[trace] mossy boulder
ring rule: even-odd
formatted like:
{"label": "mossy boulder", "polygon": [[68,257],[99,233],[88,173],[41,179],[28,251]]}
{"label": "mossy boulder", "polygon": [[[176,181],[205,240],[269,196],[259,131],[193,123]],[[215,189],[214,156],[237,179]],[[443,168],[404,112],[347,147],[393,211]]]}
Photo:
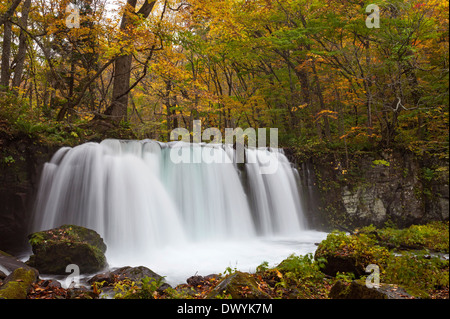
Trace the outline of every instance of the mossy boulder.
{"label": "mossy boulder", "polygon": [[355,280],[350,283],[345,283],[341,281],[337,281],[330,291],[329,296],[330,299],[412,299],[415,297],[408,293],[401,287],[397,285],[387,284],[381,283],[379,287],[368,288],[364,281],[360,280]]}
{"label": "mossy boulder", "polygon": [[141,282],[145,278],[150,278],[150,281],[164,281],[164,277],[154,272],[148,268],[143,266],[134,267],[126,266],[105,273],[97,274],[87,281],[90,284],[98,283],[111,284],[128,279],[132,281],[137,283]]}
{"label": "mossy boulder", "polygon": [[343,232],[333,232],[328,235],[326,239],[319,244],[314,256],[315,260],[322,260],[325,264],[321,271],[330,276],[335,276],[339,273],[353,273],[356,279],[366,274],[365,270],[368,265],[375,264],[380,267],[384,267],[390,255],[389,251],[384,247],[378,246],[376,240],[366,234],[359,234],[349,235]]}
{"label": "mossy boulder", "polygon": [[208,298],[217,298],[230,296],[233,299],[270,299],[271,297],[266,293],[260,290],[256,281],[250,274],[241,272],[238,271],[228,276],[220,283],[214,288],[208,296]]}
{"label": "mossy boulder", "polygon": [[21,268],[28,270],[33,270],[35,273],[37,277],[39,274],[38,270],[27,265],[13,256],[10,255],[2,251],[0,251],[0,281],[5,280],[7,276],[16,270],[16,269]]}
{"label": "mossy boulder", "polygon": [[87,282],[100,291],[102,295],[117,299],[154,299],[154,293],[163,294],[165,290],[172,287],[166,283],[164,277],[143,266],[134,267],[126,266],[108,272],[97,274],[87,281]]}
{"label": "mossy boulder", "polygon": [[92,230],[83,227],[71,225],[65,225],[58,228],[34,233],[28,236],[34,254],[27,262],[28,265],[37,268],[40,273],[47,274],[66,275],[66,267],[71,264],[77,265],[80,269],[80,273],[92,273],[100,271],[107,266],[106,258],[104,254],[106,250],[106,246],[99,234]]}
{"label": "mossy boulder", "polygon": [[365,270],[362,264],[359,264],[356,258],[352,256],[343,256],[327,255],[323,257],[327,260],[322,271],[324,274],[335,277],[339,273],[350,273],[354,274],[355,278],[359,278],[365,274]]}
{"label": "mossy boulder", "polygon": [[38,278],[35,271],[33,269],[17,268],[10,274],[6,277],[3,283],[0,287],[0,299],[26,299],[27,295],[33,284]]}

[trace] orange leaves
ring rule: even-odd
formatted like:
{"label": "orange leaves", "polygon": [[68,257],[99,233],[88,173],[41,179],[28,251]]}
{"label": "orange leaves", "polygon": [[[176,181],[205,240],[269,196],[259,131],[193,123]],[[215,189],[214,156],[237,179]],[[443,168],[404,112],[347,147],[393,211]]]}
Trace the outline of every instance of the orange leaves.
{"label": "orange leaves", "polygon": [[296,66],[296,70],[299,71],[304,70],[302,69],[307,69],[312,66],[313,59],[307,59],[303,61],[298,65]]}
{"label": "orange leaves", "polygon": [[367,137],[376,138],[380,137],[378,135],[373,133],[371,134],[370,134],[367,132],[373,130],[373,128],[361,127],[352,127],[347,133],[340,137],[340,139],[343,139],[351,137],[357,138],[358,137]]}
{"label": "orange leaves", "polygon": [[[180,285],[176,288],[183,289],[187,287],[193,288],[195,290],[195,294],[194,295],[195,299],[205,299],[209,294],[217,285],[220,281],[220,277],[218,276],[205,277],[197,276],[198,279],[192,282],[191,283],[189,278],[188,281],[192,284],[184,285]],[[192,277],[190,278],[195,278],[196,276]]]}
{"label": "orange leaves", "polygon": [[55,281],[49,280],[41,280],[34,284],[33,284],[28,294],[27,299],[65,299],[69,296],[67,290],[62,288],[60,284]]}
{"label": "orange leaves", "polygon": [[277,277],[281,279],[282,277],[283,279],[283,276],[279,270],[277,269],[275,269],[275,270]]}
{"label": "orange leaves", "polygon": [[323,110],[318,113],[317,113],[315,117],[315,121],[317,121],[321,118],[324,117],[328,117],[337,120],[338,117],[338,113],[334,111],[328,110]]}
{"label": "orange leaves", "polygon": [[308,103],[304,103],[304,104],[291,108],[291,112],[293,113],[298,111],[299,110],[305,109],[308,105]]}

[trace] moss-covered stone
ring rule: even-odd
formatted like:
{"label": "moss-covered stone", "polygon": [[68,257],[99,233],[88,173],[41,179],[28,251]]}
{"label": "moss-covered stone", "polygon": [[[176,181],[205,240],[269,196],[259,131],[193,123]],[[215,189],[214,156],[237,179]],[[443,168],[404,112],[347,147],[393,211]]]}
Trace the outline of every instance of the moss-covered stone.
{"label": "moss-covered stone", "polygon": [[7,276],[11,274],[15,270],[19,268],[22,268],[28,270],[32,270],[36,275],[36,277],[39,276],[39,272],[35,269],[27,265],[21,261],[14,257],[1,251],[0,252],[0,280],[5,280]]}
{"label": "moss-covered stone", "polygon": [[105,253],[107,248],[103,240],[99,234],[93,230],[84,227],[73,225],[62,225],[60,227],[44,231],[37,232],[32,234],[28,236],[30,243],[33,248],[38,246],[47,244],[49,241],[68,242],[76,242],[85,243],[97,248],[103,253]]}
{"label": "moss-covered stone", "polygon": [[241,272],[237,272],[227,277],[219,284],[214,288],[208,296],[208,298],[217,298],[230,296],[233,299],[270,299],[271,297],[267,294],[259,289],[256,281],[250,274]]}
{"label": "moss-covered stone", "polygon": [[1,250],[0,251],[0,255],[2,256],[13,257],[11,255]]}
{"label": "moss-covered stone", "polygon": [[66,267],[70,264],[75,264],[79,266],[81,273],[93,273],[104,269],[107,265],[106,258],[104,254],[106,247],[101,237],[94,231],[83,227],[71,225],[65,225],[58,228],[34,233],[29,236],[29,241],[32,247],[34,253],[27,262],[27,264],[39,270],[39,272],[47,274],[66,274]]}
{"label": "moss-covered stone", "polygon": [[326,275],[335,276],[339,273],[353,273],[357,279],[365,274],[365,268],[371,264],[376,264],[381,267],[384,267],[390,254],[388,250],[384,247],[379,246],[373,238],[365,234],[348,235],[343,232],[333,232],[328,235],[326,239],[320,243],[315,253],[314,257],[317,261],[321,259],[326,261],[325,266],[322,270]]}
{"label": "moss-covered stone", "polygon": [[409,294],[401,287],[397,285],[393,285],[381,283],[378,288],[368,288],[364,281],[360,280],[356,280],[349,283],[345,283],[341,281],[337,281],[330,291],[329,296],[330,299],[410,299],[415,298]]}
{"label": "moss-covered stone", "polygon": [[29,290],[32,284],[36,281],[37,277],[35,271],[30,269],[18,268],[8,276],[6,278],[3,284],[0,288],[0,299],[26,299]]}
{"label": "moss-covered stone", "polygon": [[389,249],[406,250],[416,250],[427,249],[433,251],[445,253],[449,252],[449,221],[435,221],[422,225],[413,225],[407,228],[400,229],[395,227],[389,227],[377,228],[372,225],[363,228],[359,230],[359,233],[364,233],[372,236],[377,239],[378,244],[388,247]]}

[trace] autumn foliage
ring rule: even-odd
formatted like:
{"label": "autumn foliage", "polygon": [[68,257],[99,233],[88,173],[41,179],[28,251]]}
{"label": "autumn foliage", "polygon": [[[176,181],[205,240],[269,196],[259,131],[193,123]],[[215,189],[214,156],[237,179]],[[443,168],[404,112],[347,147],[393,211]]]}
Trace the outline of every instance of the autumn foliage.
{"label": "autumn foliage", "polygon": [[[192,120],[201,120],[205,127],[231,128],[242,127],[278,127],[283,145],[316,145],[345,148],[347,152],[378,147],[402,147],[421,155],[428,153],[448,158],[448,1],[377,1],[380,11],[380,28],[368,28],[365,22],[367,15],[364,4],[352,1],[280,0],[231,1],[175,0],[143,1],[72,0],[79,10],[80,28],[67,28],[69,0],[48,1],[40,0],[16,1],[8,0],[0,4],[0,14],[6,22],[0,26],[3,37],[2,64],[4,88],[2,94],[15,94],[20,104],[33,111],[31,121],[51,122],[57,120],[76,126],[94,119],[108,121],[120,118],[139,137],[167,140],[169,131],[177,127],[192,129]],[[119,67],[129,73],[129,79],[119,74]],[[132,64],[119,64],[128,56]],[[16,65],[21,58],[24,63],[23,70]],[[20,45],[26,49],[27,55],[21,56]]]}

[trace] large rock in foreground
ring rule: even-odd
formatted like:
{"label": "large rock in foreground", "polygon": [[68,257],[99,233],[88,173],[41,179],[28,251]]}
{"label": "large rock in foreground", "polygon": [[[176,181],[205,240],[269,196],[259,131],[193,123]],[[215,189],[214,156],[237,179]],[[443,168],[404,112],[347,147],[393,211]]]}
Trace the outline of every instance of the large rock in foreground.
{"label": "large rock in foreground", "polygon": [[378,245],[376,240],[367,234],[360,234],[348,235],[343,232],[333,232],[327,235],[327,238],[320,243],[314,255],[315,260],[325,263],[322,272],[330,276],[335,276],[339,273],[352,273],[357,279],[366,274],[365,268],[372,263],[381,267],[385,265],[390,254],[386,248]]}
{"label": "large rock in foreground", "polygon": [[28,237],[34,253],[27,262],[28,265],[39,270],[40,273],[46,274],[67,275],[66,267],[71,264],[77,265],[80,269],[80,273],[93,273],[103,270],[107,265],[105,254],[106,246],[99,234],[92,230],[83,227],[71,225],[65,225],[58,228],[34,233]]}
{"label": "large rock in foreground", "polygon": [[15,271],[16,269],[21,268],[28,270],[33,270],[38,277],[39,273],[36,268],[35,269],[27,265],[21,261],[14,257],[2,251],[0,251],[0,282],[5,279],[8,275]]}
{"label": "large rock in foreground", "polygon": [[0,287],[0,299],[26,299],[27,295],[31,288],[33,283],[36,282],[38,277],[36,271],[30,268],[17,268],[11,273],[7,276]]}
{"label": "large rock in foreground", "polygon": [[266,293],[259,289],[258,285],[256,281],[250,274],[237,271],[227,277],[210,292],[207,298],[218,298],[223,297],[229,295],[233,299],[271,299],[271,297]]}
{"label": "large rock in foreground", "polygon": [[101,291],[102,297],[105,297],[121,299],[153,299],[155,291],[162,294],[166,288],[171,288],[171,286],[165,282],[164,278],[148,268],[143,266],[135,267],[126,266],[124,267],[96,275],[87,281],[87,282]]}
{"label": "large rock in foreground", "polygon": [[89,284],[102,283],[106,285],[113,284],[120,281],[127,279],[131,280],[139,284],[143,278],[150,278],[150,282],[153,281],[160,281],[165,278],[154,272],[148,268],[143,266],[135,267],[126,266],[110,271],[96,275],[87,281]]}
{"label": "large rock in foreground", "polygon": [[346,284],[341,281],[336,282],[330,291],[329,296],[330,299],[411,299],[415,298],[415,297],[406,292],[403,288],[396,285],[380,283],[380,287],[376,288],[371,288],[367,287],[364,281],[360,280],[353,280],[350,284]]}

